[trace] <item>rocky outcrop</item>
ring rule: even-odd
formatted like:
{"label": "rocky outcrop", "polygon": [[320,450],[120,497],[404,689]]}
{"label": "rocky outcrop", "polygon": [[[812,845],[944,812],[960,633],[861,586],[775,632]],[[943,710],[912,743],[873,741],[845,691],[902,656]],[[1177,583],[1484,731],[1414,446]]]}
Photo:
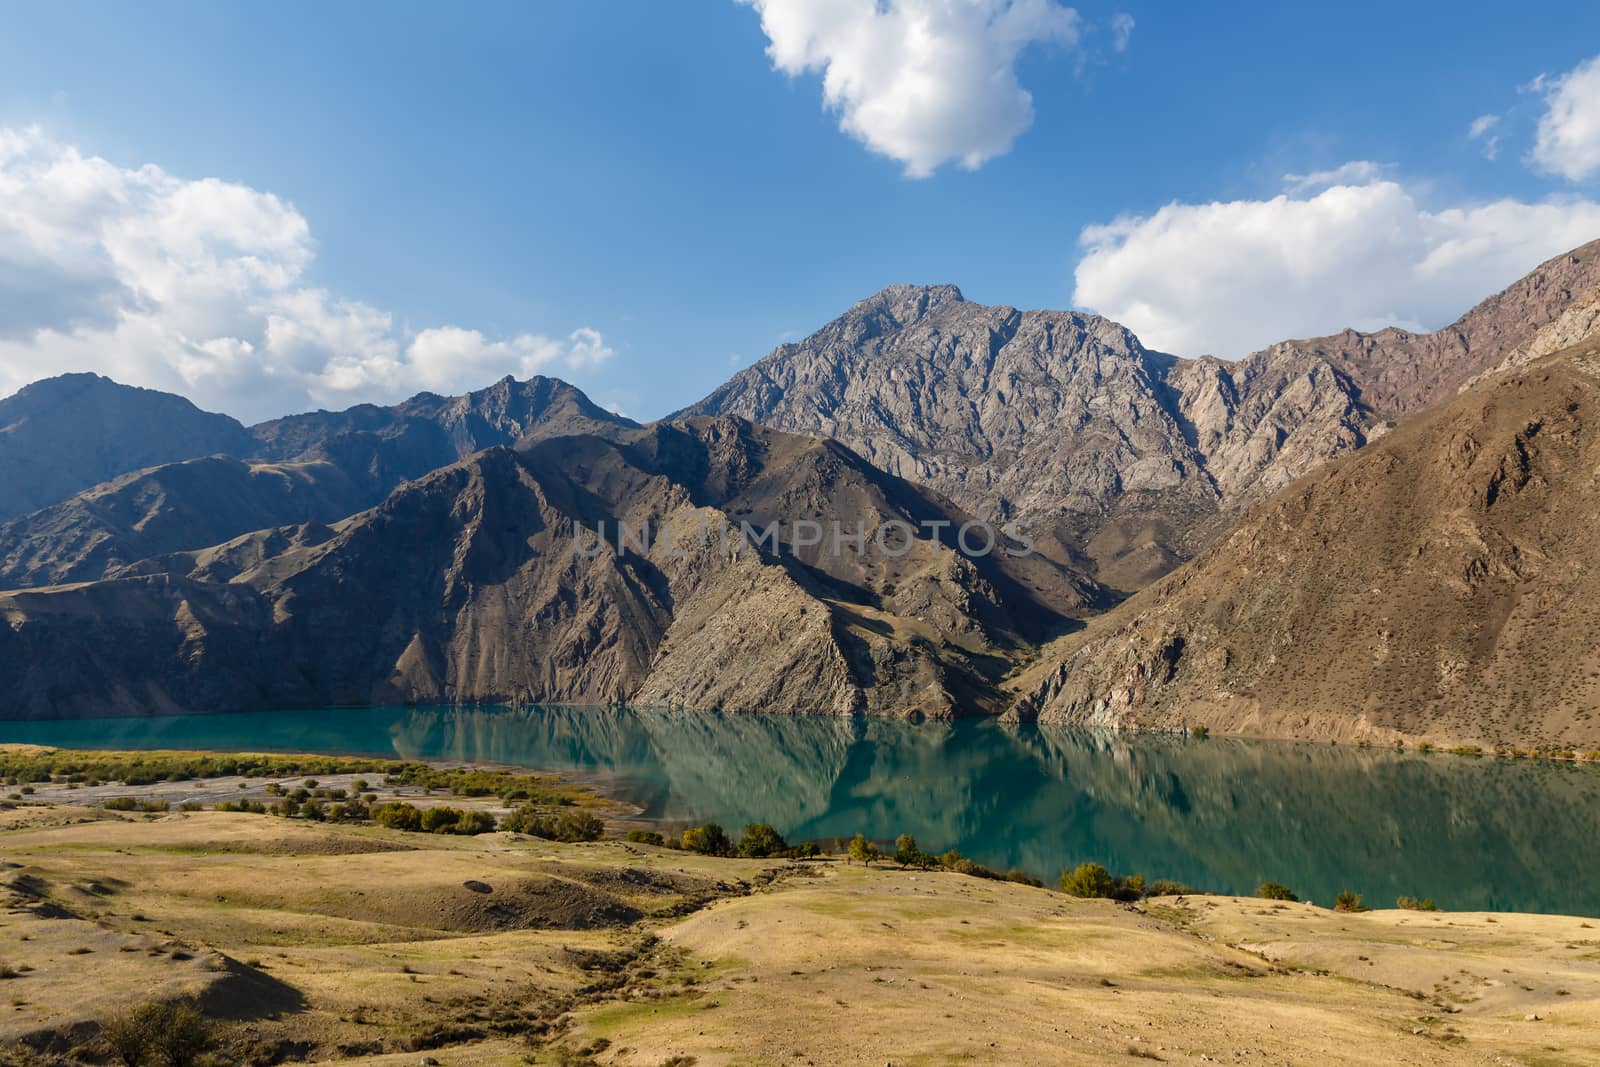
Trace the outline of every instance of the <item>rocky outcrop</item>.
{"label": "rocky outcrop", "polygon": [[1408,420],[1366,449],[1305,476],[1256,507],[1196,559],[1056,644],[1015,681],[1014,719],[1177,731],[1202,723],[1217,732],[1377,741],[1419,736],[1450,744],[1600,748],[1600,612],[1600,563],[1592,532],[1600,518],[1600,345],[1592,341],[1488,378],[1449,402]]}

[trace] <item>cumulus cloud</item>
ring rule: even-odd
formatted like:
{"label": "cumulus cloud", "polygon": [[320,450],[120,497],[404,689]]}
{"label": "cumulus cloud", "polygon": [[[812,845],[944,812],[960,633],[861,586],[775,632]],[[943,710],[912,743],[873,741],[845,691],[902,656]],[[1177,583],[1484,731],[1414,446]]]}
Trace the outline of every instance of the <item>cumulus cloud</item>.
{"label": "cumulus cloud", "polygon": [[501,375],[584,370],[604,363],[613,354],[598,332],[583,327],[557,339],[528,334],[500,340],[450,325],[415,332],[398,327],[390,313],[306,284],[316,247],[308,223],[292,205],[269,193],[216,179],[185,180],[152,165],[129,169],[98,159],[31,129],[0,129],[0,396],[38,378],[66,371],[94,370],[125,382],[181,392],[202,405],[253,420],[311,407],[394,401],[421,389],[452,393],[482,386]]}
{"label": "cumulus cloud", "polygon": [[1582,181],[1600,172],[1600,56],[1596,56],[1563,75],[1553,78],[1540,77],[1528,89],[1544,93],[1546,109],[1540,120],[1531,159],[1538,168],[1575,182]]}
{"label": "cumulus cloud", "polygon": [[945,162],[956,161],[970,170],[1007,151],[1033,121],[1032,95],[1018,83],[1016,67],[1020,52],[1036,41],[1075,45],[1081,29],[1077,12],[1052,0],[741,0],[756,8],[770,45],[767,51],[776,69],[793,76],[809,72],[821,73],[825,106],[839,114],[841,128],[874,151],[904,163],[908,177],[926,177]]}
{"label": "cumulus cloud", "polygon": [[1479,300],[1515,280],[1546,259],[1600,236],[1600,203],[1560,198],[1534,203],[1504,200],[1434,210],[1422,205],[1416,192],[1396,180],[1376,179],[1331,185],[1312,195],[1290,192],[1270,199],[1194,204],[1171,203],[1150,215],[1125,217],[1081,231],[1085,254],[1076,269],[1074,302],[1128,325],[1151,347],[1183,355],[1214,354],[1234,359],[1282,339],[1330,334],[1348,326],[1367,331],[1389,325],[1420,331],[1447,325]]}

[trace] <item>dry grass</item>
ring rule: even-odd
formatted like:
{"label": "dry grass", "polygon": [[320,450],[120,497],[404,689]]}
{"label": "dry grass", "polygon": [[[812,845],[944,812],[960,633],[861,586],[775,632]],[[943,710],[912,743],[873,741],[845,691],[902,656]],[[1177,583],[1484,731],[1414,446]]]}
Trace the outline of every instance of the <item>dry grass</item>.
{"label": "dry grass", "polygon": [[1600,1062],[1600,935],[1577,918],[1380,911],[1355,915],[1229,898],[1162,899],[1136,908],[966,877],[820,864],[771,880],[769,864],[706,858],[615,841],[568,846],[499,834],[459,839],[214,812],[145,817],[42,807],[35,823],[0,830],[8,908],[0,922],[0,960],[21,971],[3,984],[13,1002],[0,1017],[0,1044],[25,1038],[63,1050],[91,1039],[96,1024],[136,998],[198,996],[224,1024],[230,1055],[414,1064],[425,1050],[446,1064],[586,1063],[649,1067],[691,1056],[700,1067],[736,1064],[1202,1062],[1198,1059],[1304,1063]]}

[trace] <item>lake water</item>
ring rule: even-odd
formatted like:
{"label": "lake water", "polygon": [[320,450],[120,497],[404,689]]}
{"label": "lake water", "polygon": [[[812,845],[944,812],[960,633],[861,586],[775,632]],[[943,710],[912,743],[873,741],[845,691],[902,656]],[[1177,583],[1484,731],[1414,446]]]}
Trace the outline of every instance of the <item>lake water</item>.
{"label": "lake water", "polygon": [[1018,866],[1052,881],[1062,867],[1092,858],[1117,872],[1176,879],[1203,889],[1247,893],[1269,878],[1325,905],[1344,887],[1364,894],[1370,906],[1391,906],[1398,895],[1430,896],[1445,908],[1600,914],[1600,768],[1287,743],[1135,737],[980,721],[912,724],[875,720],[715,714],[642,709],[540,707],[528,709],[380,708],[34,723],[0,723],[0,740],[80,747],[327,752],[486,761],[601,776],[608,791],[641,807],[648,817],[674,823],[716,821],[733,831],[749,821],[770,821],[792,841],[864,834],[885,840],[907,831],[935,852],[952,847],[992,867]]}

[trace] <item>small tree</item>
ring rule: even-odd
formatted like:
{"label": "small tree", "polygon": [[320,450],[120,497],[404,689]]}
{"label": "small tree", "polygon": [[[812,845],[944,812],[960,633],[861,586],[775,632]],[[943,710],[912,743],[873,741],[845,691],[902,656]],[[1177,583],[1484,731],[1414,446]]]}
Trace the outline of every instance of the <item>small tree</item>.
{"label": "small tree", "polygon": [[865,838],[863,834],[858,833],[849,841],[847,857],[854,862],[859,862],[869,867],[873,861],[879,858],[880,853],[876,846]]}
{"label": "small tree", "polygon": [[1083,898],[1104,898],[1112,896],[1116,888],[1116,882],[1105,867],[1098,863],[1086,862],[1069,871],[1064,871],[1060,880],[1061,891],[1070,895]]}
{"label": "small tree", "polygon": [[745,825],[738,847],[740,855],[751,858],[765,858],[781,854],[788,851],[788,846],[781,835],[768,823],[757,823]]}
{"label": "small tree", "polygon": [[709,823],[702,826],[690,828],[683,832],[681,844],[684,849],[710,855],[723,855],[731,850],[731,842],[719,824]]}
{"label": "small tree", "polygon": [[1278,883],[1267,881],[1258,885],[1257,896],[1266,899],[1292,902],[1296,902],[1300,899],[1294,892],[1287,887]]}
{"label": "small tree", "polygon": [[916,841],[913,835],[906,833],[896,837],[894,859],[902,868],[916,864],[919,854]]}

